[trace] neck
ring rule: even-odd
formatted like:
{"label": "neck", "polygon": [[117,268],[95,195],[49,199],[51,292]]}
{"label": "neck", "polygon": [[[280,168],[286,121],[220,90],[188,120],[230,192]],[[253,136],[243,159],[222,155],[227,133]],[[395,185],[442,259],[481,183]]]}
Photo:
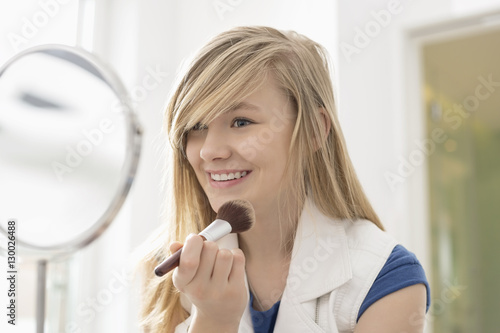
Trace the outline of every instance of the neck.
{"label": "neck", "polygon": [[[245,254],[246,260],[246,270],[249,288],[254,296],[254,301],[252,306],[259,311],[263,311],[269,309],[280,299],[285,287],[288,274],[291,255],[291,249],[283,246],[287,240],[293,239],[297,224],[298,216],[290,216],[290,214],[278,214],[275,209],[268,209],[267,214],[263,214],[262,206],[256,211],[256,220],[254,226],[249,231],[239,234],[239,245]],[[283,218],[289,218],[292,220],[279,220],[280,216]]]}
{"label": "neck", "polygon": [[245,254],[248,263],[259,263],[265,265],[285,260],[290,256],[291,249],[287,247],[291,246],[290,241],[294,236],[298,219],[298,214],[289,214],[293,211],[279,212],[275,209],[276,205],[272,205],[269,209],[256,211],[256,221],[252,229],[239,235],[239,239],[240,247]]}

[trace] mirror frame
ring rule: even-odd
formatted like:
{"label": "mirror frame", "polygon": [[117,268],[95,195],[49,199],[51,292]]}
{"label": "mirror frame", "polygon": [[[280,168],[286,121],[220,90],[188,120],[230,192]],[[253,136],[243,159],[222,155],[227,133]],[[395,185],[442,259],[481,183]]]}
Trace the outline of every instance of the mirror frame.
{"label": "mirror frame", "polygon": [[[126,148],[125,159],[121,171],[121,178],[114,196],[102,216],[89,228],[75,238],[56,245],[46,246],[35,245],[24,242],[21,237],[15,239],[19,245],[19,254],[39,257],[45,259],[52,259],[71,254],[93,242],[107,229],[120,210],[129,192],[137,171],[141,150],[143,130],[139,123],[137,116],[125,87],[115,72],[93,54],[83,49],[71,46],[55,44],[47,44],[29,48],[15,55],[0,67],[0,78],[9,67],[19,59],[35,53],[45,53],[73,63],[104,81],[119,99],[124,115],[126,126]],[[0,225],[0,233],[8,237],[7,231]],[[78,59],[82,63],[75,63],[70,59]],[[4,248],[0,247],[1,252],[7,252]]]}

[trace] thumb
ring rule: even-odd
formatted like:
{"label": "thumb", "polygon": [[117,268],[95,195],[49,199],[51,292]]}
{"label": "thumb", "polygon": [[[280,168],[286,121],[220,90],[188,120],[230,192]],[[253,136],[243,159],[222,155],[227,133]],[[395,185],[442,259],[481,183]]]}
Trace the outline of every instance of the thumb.
{"label": "thumb", "polygon": [[175,241],[177,242],[174,242],[169,245],[169,250],[172,252],[170,253],[174,253],[179,250],[179,249],[183,247],[183,244],[182,243]]}

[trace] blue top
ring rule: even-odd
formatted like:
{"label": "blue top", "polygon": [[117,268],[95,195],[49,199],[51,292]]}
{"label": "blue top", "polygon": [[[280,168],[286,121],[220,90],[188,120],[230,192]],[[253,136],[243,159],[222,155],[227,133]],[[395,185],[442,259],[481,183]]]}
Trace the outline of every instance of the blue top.
{"label": "blue top", "polygon": [[426,287],[427,293],[426,312],[430,305],[430,288],[422,266],[414,254],[401,245],[396,245],[381,271],[379,273],[363,302],[360,308],[357,319],[358,320],[365,310],[375,302],[385,296],[399,290],[412,285],[423,283]]}
{"label": "blue top", "polygon": [[250,309],[251,317],[255,333],[264,333],[273,332],[280,304],[280,301],[276,302],[269,310],[265,311],[260,311],[254,310],[252,305],[254,297],[250,290]]}
{"label": "blue top", "polygon": [[[384,266],[379,273],[362,304],[359,311],[357,321],[365,310],[375,302],[385,296],[396,291],[409,286],[422,283],[426,286],[427,294],[426,312],[430,305],[430,288],[423,269],[416,256],[401,245],[396,245],[391,253]],[[258,311],[253,309],[253,295],[250,291],[250,312],[255,333],[266,333],[273,332],[279,308],[280,301],[274,304],[273,307],[266,311]]]}

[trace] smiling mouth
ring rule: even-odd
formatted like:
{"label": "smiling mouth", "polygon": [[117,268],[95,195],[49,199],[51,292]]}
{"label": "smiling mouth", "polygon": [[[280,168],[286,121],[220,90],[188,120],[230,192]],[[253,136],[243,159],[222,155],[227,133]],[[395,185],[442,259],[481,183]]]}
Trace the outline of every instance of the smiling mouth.
{"label": "smiling mouth", "polygon": [[220,182],[228,181],[242,178],[248,175],[251,172],[244,171],[243,172],[227,173],[216,174],[214,173],[210,173],[210,176],[213,181]]}

